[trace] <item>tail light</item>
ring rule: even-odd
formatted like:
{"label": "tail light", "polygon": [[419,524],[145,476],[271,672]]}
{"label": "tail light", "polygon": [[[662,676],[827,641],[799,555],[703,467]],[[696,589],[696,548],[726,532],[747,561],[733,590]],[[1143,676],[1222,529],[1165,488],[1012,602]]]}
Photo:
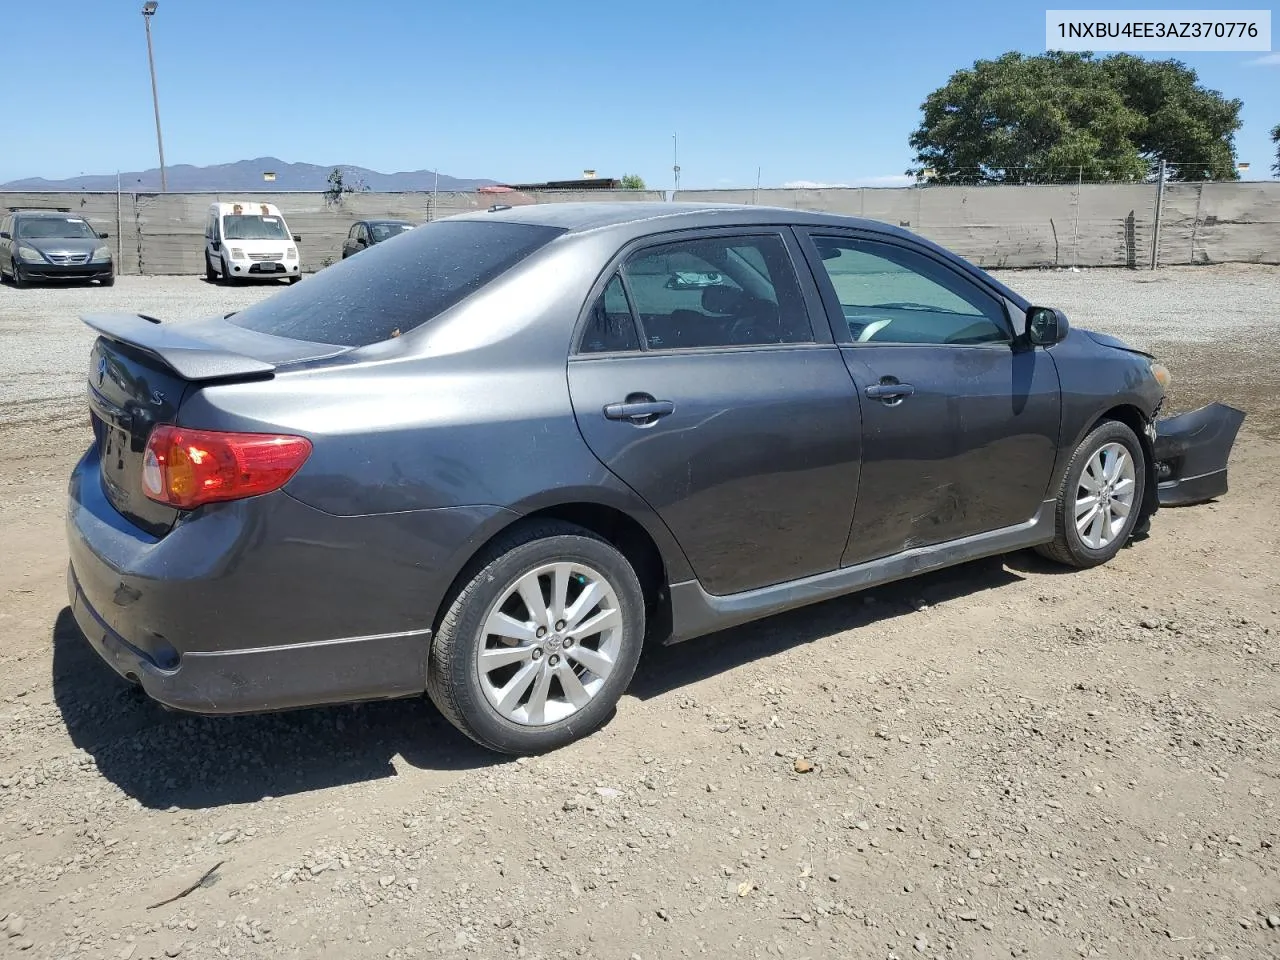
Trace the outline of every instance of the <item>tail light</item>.
{"label": "tail light", "polygon": [[283,486],[305,462],[312,450],[311,441],[299,436],[197,430],[160,424],[149,435],[142,466],[142,486],[147,498],[182,509],[191,509],[206,503],[239,499],[271,492]]}

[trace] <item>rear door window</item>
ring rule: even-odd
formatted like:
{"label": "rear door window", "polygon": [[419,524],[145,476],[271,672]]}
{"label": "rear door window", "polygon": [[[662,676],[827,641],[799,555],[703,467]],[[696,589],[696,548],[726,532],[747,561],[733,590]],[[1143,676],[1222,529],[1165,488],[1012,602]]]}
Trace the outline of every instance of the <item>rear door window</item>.
{"label": "rear door window", "polygon": [[813,341],[812,329],[795,271],[783,240],[779,235],[719,236],[680,241],[642,249],[627,259],[622,271],[649,350],[804,343]]}
{"label": "rear door window", "polygon": [[580,352],[587,353],[639,351],[640,343],[633,316],[619,275],[615,273],[591,309],[582,338]]}
{"label": "rear door window", "polygon": [[229,322],[258,332],[294,339],[356,347],[383,341],[421,326],[491,281],[563,233],[564,229],[534,224],[465,220],[433,222],[413,230],[406,242],[386,245],[366,257],[351,257],[328,267],[301,283],[230,316]]}

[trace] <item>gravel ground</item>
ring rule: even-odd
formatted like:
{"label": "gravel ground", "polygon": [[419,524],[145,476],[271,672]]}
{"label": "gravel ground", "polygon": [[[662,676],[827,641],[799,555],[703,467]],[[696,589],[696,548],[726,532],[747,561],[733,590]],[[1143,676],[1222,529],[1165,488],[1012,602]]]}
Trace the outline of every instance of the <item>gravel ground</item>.
{"label": "gravel ground", "polygon": [[283,289],[283,285],[269,283],[227,287],[188,277],[147,277],[121,276],[111,289],[90,285],[40,287],[17,290],[7,284],[0,289],[0,339],[7,347],[0,359],[0,425],[47,417],[51,411],[66,412],[69,405],[79,405],[93,335],[76,317],[95,312],[140,312],[165,320],[192,319],[240,309]]}
{"label": "gravel ground", "polygon": [[193,279],[122,278],[114,289],[0,291],[0,513],[6,557],[0,582],[0,954],[48,958],[257,957],[411,958],[860,957],[876,958],[1280,957],[1280,652],[1280,519],[1276,331],[1262,312],[1280,301],[1280,269],[1236,267],[1157,272],[1009,273],[1004,278],[1038,301],[1062,306],[1077,321],[1158,349],[1173,370],[1179,407],[1225,398],[1250,412],[1232,464],[1232,492],[1218,503],[1158,515],[1151,535],[1102,568],[1065,574],[1025,553],[984,561],[647,654],[615,720],[591,739],[534,761],[504,762],[473,748],[421,700],[232,719],[190,718],[164,712],[118,681],[86,647],[65,610],[62,484],[88,437],[78,396],[89,339],[73,316],[90,309],[134,309],[170,319],[228,310],[273,292],[268,288],[222,290]]}

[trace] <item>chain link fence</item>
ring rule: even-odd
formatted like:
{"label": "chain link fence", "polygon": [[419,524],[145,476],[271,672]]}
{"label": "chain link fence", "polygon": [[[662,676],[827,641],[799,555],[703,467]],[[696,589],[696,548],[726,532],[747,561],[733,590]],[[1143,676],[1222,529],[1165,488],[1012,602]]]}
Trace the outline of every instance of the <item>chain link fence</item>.
{"label": "chain link fence", "polygon": [[502,193],[352,193],[336,198],[323,193],[0,193],[0,209],[61,209],[87,217],[100,230],[108,232],[121,274],[200,274],[203,270],[203,232],[208,206],[218,200],[276,203],[301,241],[304,269],[316,270],[340,258],[342,241],[355,220],[385,217],[422,222],[493,205],[585,201],[682,201],[747,203],[836,213],[879,220],[918,232],[984,267],[1126,267],[1233,262],[1280,263],[1280,182],[1161,182],[1137,183],[1056,183],[1016,185],[931,185],[899,188],[844,188],[684,190],[672,195],[659,191],[590,191]]}

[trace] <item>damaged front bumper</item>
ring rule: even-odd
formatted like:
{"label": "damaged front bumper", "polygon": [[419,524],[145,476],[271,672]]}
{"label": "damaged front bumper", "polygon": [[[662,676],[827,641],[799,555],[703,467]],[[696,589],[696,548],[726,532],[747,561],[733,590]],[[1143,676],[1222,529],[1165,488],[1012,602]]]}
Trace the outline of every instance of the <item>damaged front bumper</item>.
{"label": "damaged front bumper", "polygon": [[1245,417],[1245,412],[1225,404],[1216,402],[1193,411],[1155,421],[1153,447],[1159,504],[1163,507],[1186,506],[1205,502],[1228,492],[1227,463],[1236,437]]}

